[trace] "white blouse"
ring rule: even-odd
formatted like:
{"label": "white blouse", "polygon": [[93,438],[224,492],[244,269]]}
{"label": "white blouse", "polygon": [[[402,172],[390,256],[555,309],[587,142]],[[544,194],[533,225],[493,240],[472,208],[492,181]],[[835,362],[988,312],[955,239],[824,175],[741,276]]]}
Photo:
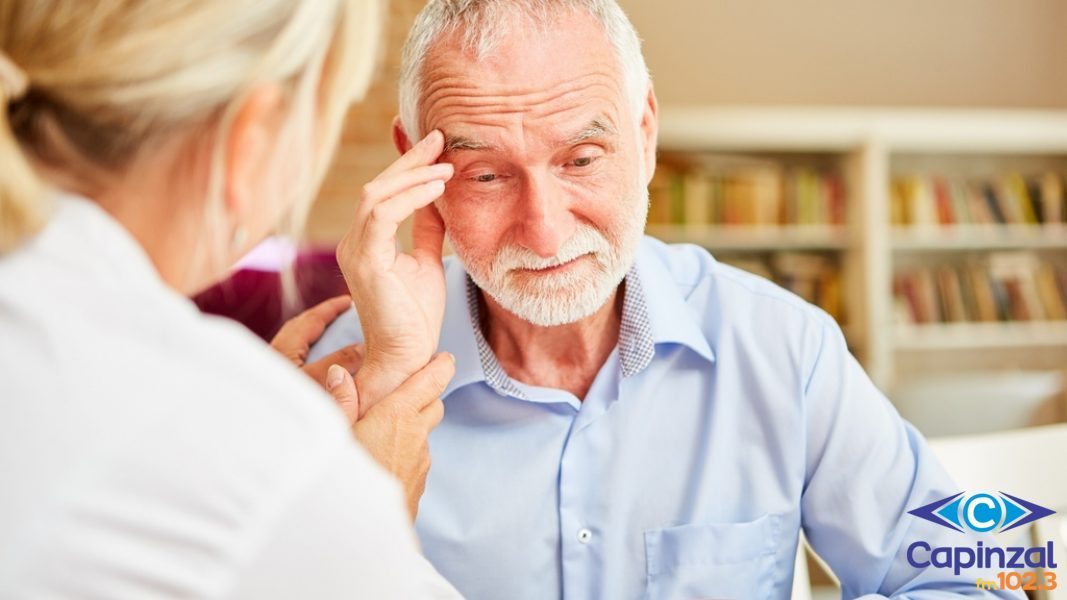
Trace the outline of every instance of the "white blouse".
{"label": "white blouse", "polygon": [[456,597],[456,593],[419,554],[399,487],[353,440],[340,412],[321,390],[239,325],[200,314],[192,303],[164,286],[139,244],[105,212],[89,200],[63,196],[46,230],[23,247],[0,259],[0,598],[212,598],[287,599]]}

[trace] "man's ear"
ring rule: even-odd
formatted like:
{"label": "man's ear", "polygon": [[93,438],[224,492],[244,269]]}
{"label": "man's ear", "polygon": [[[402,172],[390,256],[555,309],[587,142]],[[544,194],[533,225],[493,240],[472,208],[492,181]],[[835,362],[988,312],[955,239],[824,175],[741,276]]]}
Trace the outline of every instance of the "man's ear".
{"label": "man's ear", "polygon": [[643,115],[640,124],[640,129],[644,153],[643,158],[646,169],[646,178],[645,185],[647,186],[650,182],[656,167],[657,158],[658,120],[658,105],[653,86],[649,83],[648,95],[644,107]]}
{"label": "man's ear", "polygon": [[263,167],[271,160],[276,142],[278,128],[282,114],[282,94],[277,85],[269,84],[253,89],[238,108],[229,128],[225,158],[224,196],[227,209],[234,215],[246,215],[254,209],[252,205],[263,199],[256,198],[255,182],[261,176]]}
{"label": "man's ear", "polygon": [[413,145],[407,135],[403,128],[400,117],[395,116],[392,125],[392,135],[394,144],[401,155],[407,153]]}

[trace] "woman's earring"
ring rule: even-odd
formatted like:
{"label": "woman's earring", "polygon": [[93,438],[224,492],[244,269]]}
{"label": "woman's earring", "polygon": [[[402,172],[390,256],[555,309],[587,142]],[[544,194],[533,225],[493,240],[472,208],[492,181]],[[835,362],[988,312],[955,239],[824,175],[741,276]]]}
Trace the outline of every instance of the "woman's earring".
{"label": "woman's earring", "polygon": [[234,232],[231,242],[231,249],[234,251],[238,251],[243,248],[247,240],[247,230],[242,226],[237,226]]}

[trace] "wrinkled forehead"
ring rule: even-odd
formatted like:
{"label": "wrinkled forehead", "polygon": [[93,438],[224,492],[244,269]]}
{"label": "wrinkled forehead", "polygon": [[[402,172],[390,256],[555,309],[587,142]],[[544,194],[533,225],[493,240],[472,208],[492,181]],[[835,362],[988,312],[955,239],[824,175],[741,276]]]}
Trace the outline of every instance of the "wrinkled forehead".
{"label": "wrinkled forehead", "polygon": [[437,128],[443,131],[483,128],[525,129],[530,128],[565,129],[597,120],[612,128],[621,128],[628,112],[624,82],[615,51],[598,23],[590,15],[572,14],[552,27],[523,29],[517,26],[501,37],[495,47],[483,56],[465,48],[459,32],[445,36],[432,47],[423,68],[419,124],[422,132]]}

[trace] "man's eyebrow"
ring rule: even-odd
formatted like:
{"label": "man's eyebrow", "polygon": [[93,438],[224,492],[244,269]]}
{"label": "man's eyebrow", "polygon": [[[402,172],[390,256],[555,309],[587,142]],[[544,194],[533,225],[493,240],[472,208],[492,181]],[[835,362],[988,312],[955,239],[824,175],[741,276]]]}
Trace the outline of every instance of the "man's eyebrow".
{"label": "man's eyebrow", "polygon": [[460,151],[476,151],[493,150],[497,148],[493,145],[462,136],[458,136],[446,135],[443,152],[446,153]]}
{"label": "man's eyebrow", "polygon": [[585,127],[577,133],[566,140],[565,145],[571,146],[580,144],[592,139],[617,136],[617,131],[613,126],[601,119],[594,119]]}
{"label": "man's eyebrow", "polygon": [[[563,145],[574,146],[592,139],[607,137],[615,137],[618,133],[614,127],[604,120],[598,118],[592,120],[589,124],[565,141]],[[499,149],[491,144],[460,135],[446,135],[444,144],[443,153],[462,151],[491,151]]]}

